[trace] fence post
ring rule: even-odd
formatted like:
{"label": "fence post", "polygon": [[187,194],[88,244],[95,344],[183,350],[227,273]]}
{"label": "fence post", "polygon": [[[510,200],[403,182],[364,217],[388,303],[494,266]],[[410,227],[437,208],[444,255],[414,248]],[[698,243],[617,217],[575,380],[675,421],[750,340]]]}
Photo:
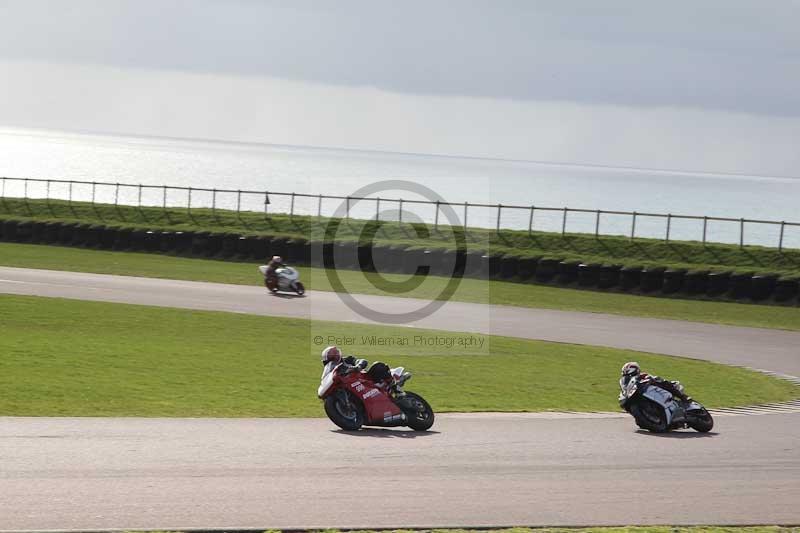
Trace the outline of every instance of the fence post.
{"label": "fence post", "polygon": [[779,241],[779,245],[778,247],[779,251],[782,251],[782,248],[784,236],[784,231],[786,222],[782,221],[781,223]]}
{"label": "fence post", "polygon": [[139,184],[138,189],[138,208],[141,209],[142,189],[142,184]]}
{"label": "fence post", "polygon": [[[118,206],[119,188],[120,184],[116,183],[115,187],[115,191],[114,202],[115,207]],[[70,201],[71,199],[71,186],[70,188]]]}
{"label": "fence post", "polygon": [[70,205],[70,207],[71,209],[72,199],[73,182],[69,180],[68,188],[68,202]]}
{"label": "fence post", "polygon": [[464,204],[464,229],[466,232],[467,228],[468,206],[468,202],[465,201]]}
{"label": "fence post", "polygon": [[562,227],[562,236],[564,236],[566,231],[566,227],[567,219],[568,208],[564,206],[563,210]]}
{"label": "fence post", "polygon": [[497,207],[498,209],[497,213],[496,226],[496,231],[499,235],[500,227],[501,215],[502,205],[498,203]]}
{"label": "fence post", "polygon": [[241,209],[241,190],[237,190],[237,217],[240,213]]}
{"label": "fence post", "polygon": [[740,248],[744,247],[743,246],[744,228],[744,219],[740,217]]}
{"label": "fence post", "polygon": [[528,230],[528,234],[531,235],[532,233],[534,217],[535,207],[534,205],[531,205],[530,210],[529,221]]}
{"label": "fence post", "polygon": [[93,206],[94,207],[96,195],[96,182],[92,182],[92,198],[91,202]]}
{"label": "fence post", "polygon": [[215,219],[216,217],[216,195],[217,191],[214,187],[212,190],[212,215]]}
{"label": "fence post", "polygon": [[291,195],[290,214],[290,218],[293,218],[294,212],[295,198],[295,194],[293,191]]}
{"label": "fence post", "polygon": [[601,211],[597,209],[596,213],[595,232],[595,239],[599,238],[599,233],[600,221]]}
{"label": "fence post", "polygon": [[322,196],[320,193],[318,196],[318,210],[317,217],[318,219],[321,218],[321,212]]}
{"label": "fence post", "polygon": [[50,205],[50,196],[51,180],[48,179],[46,182],[46,203],[49,209]]}
{"label": "fence post", "polygon": [[438,230],[439,212],[440,206],[440,202],[438,199],[436,202],[435,225],[435,230]]}
{"label": "fence post", "polygon": [[402,224],[403,203],[403,201],[402,197],[399,201],[399,216],[398,223],[401,224]]}
{"label": "fence post", "polygon": [[637,212],[634,211],[632,214],[632,221],[631,234],[630,238],[632,241],[635,237],[635,228],[636,224]]}
{"label": "fence post", "polygon": [[706,244],[707,228],[708,217],[704,215],[703,220],[703,231],[702,242],[704,245]]}
{"label": "fence post", "polygon": [[669,242],[670,238],[671,220],[672,215],[668,213],[667,217],[666,236],[665,242]]}
{"label": "fence post", "polygon": [[377,197],[376,202],[376,221],[379,221],[380,219],[380,201],[381,201],[380,197]]}
{"label": "fence post", "polygon": [[192,187],[189,187],[188,192],[187,210],[187,214],[191,219],[191,212],[192,192]]}
{"label": "fence post", "polygon": [[162,210],[166,215],[167,199],[167,186],[165,185],[163,186],[162,205]]}
{"label": "fence post", "polygon": [[268,205],[270,204],[269,195],[268,191],[265,191],[264,209],[264,213],[265,221],[268,217]]}
{"label": "fence post", "polygon": [[350,196],[346,197],[346,217],[344,218],[349,219],[350,217]]}
{"label": "fence post", "polygon": [[6,177],[2,177],[2,187],[0,190],[0,197],[3,197],[5,200],[5,191],[6,181]]}

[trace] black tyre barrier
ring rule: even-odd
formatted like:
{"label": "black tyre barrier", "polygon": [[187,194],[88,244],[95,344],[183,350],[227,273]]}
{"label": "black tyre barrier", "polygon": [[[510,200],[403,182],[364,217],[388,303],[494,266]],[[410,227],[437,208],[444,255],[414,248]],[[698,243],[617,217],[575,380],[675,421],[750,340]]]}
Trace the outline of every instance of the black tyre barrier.
{"label": "black tyre barrier", "polygon": [[685,275],[683,288],[687,294],[692,295],[703,294],[707,292],[709,284],[709,271],[690,271]]}
{"label": "black tyre barrier", "polygon": [[142,229],[134,229],[131,233],[131,247],[133,250],[142,251],[146,250],[146,239],[147,231]]}
{"label": "black tyre barrier", "polygon": [[800,280],[793,278],[781,279],[777,280],[773,294],[773,297],[776,302],[787,302],[795,298],[800,292]]}
{"label": "black tyre barrier", "polygon": [[220,233],[210,232],[208,239],[205,254],[208,257],[213,257],[221,254],[226,233]]}
{"label": "black tyre barrier", "polygon": [[268,252],[268,258],[276,255],[285,258],[287,254],[288,244],[287,244],[290,239],[283,237],[272,237],[270,244],[270,248]]}
{"label": "black tyre barrier", "polygon": [[146,230],[144,236],[144,249],[149,252],[156,252],[160,251],[162,234],[159,232],[151,230]]}
{"label": "black tyre barrier", "polygon": [[777,275],[757,275],[752,277],[751,282],[751,298],[755,301],[760,301],[765,300],[771,297],[774,291],[778,277]]}
{"label": "black tyre barrier", "polygon": [[442,250],[442,256],[439,265],[439,274],[449,277],[462,277],[465,275],[467,255],[465,251],[451,250]]}
{"label": "black tyre barrier", "polygon": [[78,225],[77,223],[65,223],[60,226],[59,231],[59,243],[66,245],[71,245],[73,242],[73,237],[75,232]]}
{"label": "black tyre barrier", "polygon": [[753,272],[747,273],[736,273],[731,275],[730,282],[730,296],[735,299],[742,299],[751,297],[751,293]]}
{"label": "black tyre barrier", "polygon": [[711,272],[708,276],[708,287],[707,294],[710,296],[720,296],[724,294],[729,290],[731,274],[730,272]]}
{"label": "black tyre barrier", "polygon": [[174,252],[176,245],[176,237],[174,232],[170,231],[162,231],[159,236],[158,247],[158,251],[164,253]]}
{"label": "black tyre barrier", "polygon": [[662,289],[663,284],[663,278],[666,268],[662,267],[648,267],[643,270],[642,273],[640,288],[642,292],[651,292]]}
{"label": "black tyre barrier", "polygon": [[112,227],[105,227],[101,226],[102,229],[99,232],[98,239],[99,237],[99,247],[103,249],[109,249],[113,248],[116,241],[117,237],[118,228]]}
{"label": "black tyre barrier", "polygon": [[101,245],[101,241],[103,234],[105,231],[105,226],[97,224],[92,224],[87,228],[86,233],[85,246],[92,248],[99,248]]}
{"label": "black tyre barrier", "polygon": [[452,274],[455,258],[455,256],[447,257],[448,261],[449,262],[445,263],[445,250],[440,248],[432,248],[428,250],[428,261],[431,268],[430,272],[434,275],[440,275],[448,276]]}
{"label": "black tyre barrier", "polygon": [[14,240],[17,242],[30,242],[32,238],[33,234],[33,223],[30,221],[22,221],[17,224],[16,231],[16,235]]}
{"label": "black tyre barrier", "polygon": [[[334,259],[334,253],[335,247],[333,242],[316,242],[311,244],[312,248],[312,264],[321,268],[332,268],[335,266]],[[268,258],[270,257],[268,253]]]}
{"label": "black tyre barrier", "polygon": [[391,254],[392,253],[390,247],[385,245],[374,245],[370,246],[359,246],[358,251],[359,263],[361,271],[369,271],[385,273],[390,270]]}
{"label": "black tyre barrier", "polygon": [[294,238],[287,241],[287,246],[286,257],[289,262],[296,265],[308,265],[309,260],[308,257],[308,241],[303,238]]}
{"label": "black tyre barrier", "polygon": [[602,265],[598,264],[588,264],[580,263],[577,267],[577,277],[578,285],[584,287],[594,287],[598,285]]}
{"label": "black tyre barrier", "polygon": [[489,254],[489,275],[490,279],[500,279],[501,271],[501,261],[504,256],[501,254]]}
{"label": "black tyre barrier", "polygon": [[520,258],[516,256],[505,255],[500,260],[500,277],[503,279],[510,279],[515,277],[518,275],[519,269]]}
{"label": "black tyre barrier", "polygon": [[407,246],[401,245],[394,245],[388,248],[388,260],[386,272],[392,272],[399,273],[403,272],[404,258],[407,248]]}
{"label": "black tyre barrier", "polygon": [[[252,244],[252,258],[261,261],[266,261],[271,240],[271,237],[267,236],[256,236]],[[321,258],[320,263],[321,265]]]}
{"label": "black tyre barrier", "polygon": [[561,284],[570,284],[579,280],[579,272],[582,262],[578,261],[561,261],[558,266],[557,282]]}
{"label": "black tyre barrier", "polygon": [[57,243],[59,240],[59,235],[61,224],[60,222],[46,222],[45,227],[43,238],[43,242],[50,243]]}
{"label": "black tyre barrier", "polygon": [[47,224],[46,222],[38,221],[32,223],[31,243],[38,243],[45,242],[45,232]]}
{"label": "black tyre barrier", "polygon": [[196,232],[193,236],[192,240],[191,249],[191,254],[199,256],[204,254],[207,249],[210,235],[210,232]]}
{"label": "black tyre barrier", "polygon": [[553,279],[559,273],[559,264],[563,261],[560,259],[552,259],[547,258],[539,260],[537,266],[535,276],[536,280],[542,282],[547,282]]}
{"label": "black tyre barrier", "polygon": [[224,233],[221,237],[221,247],[219,253],[221,257],[225,258],[229,258],[233,257],[236,253],[239,239],[240,235],[233,233]]}
{"label": "black tyre barrier", "polygon": [[529,280],[535,276],[536,268],[540,257],[524,257],[519,260],[518,271],[518,277],[524,281]]}
{"label": "black tyre barrier", "polygon": [[4,229],[6,220],[2,219],[0,219],[0,241],[4,241],[5,240],[4,233]]}
{"label": "black tyre barrier", "polygon": [[14,220],[6,220],[2,223],[3,229],[3,240],[11,242],[16,240],[17,232],[17,228],[20,221]]}
{"label": "black tyre barrier", "polygon": [[235,250],[235,256],[240,259],[248,259],[252,257],[252,253],[254,240],[254,237],[250,236],[242,236],[240,235],[236,241]]}
{"label": "black tyre barrier", "polygon": [[337,242],[334,247],[335,251],[335,265],[336,269],[357,269],[358,267],[357,251],[358,247],[357,243],[353,241]]}
{"label": "black tyre barrier", "polygon": [[602,289],[607,289],[618,286],[620,282],[620,274],[622,267],[621,265],[602,265],[600,268],[597,286]]}
{"label": "black tyre barrier", "polygon": [[89,224],[85,224],[81,223],[76,225],[73,231],[72,235],[72,239],[69,244],[73,246],[82,246],[86,241],[87,236],[88,232]]}
{"label": "black tyre barrier", "polygon": [[484,251],[471,250],[471,251],[466,252],[466,257],[464,275],[466,277],[481,277],[481,273]]}
{"label": "black tyre barrier", "polygon": [[637,289],[641,286],[643,267],[639,266],[629,266],[627,267],[623,267],[620,272],[620,287],[625,291],[629,291]]}
{"label": "black tyre barrier", "polygon": [[477,278],[481,279],[486,280],[490,279],[491,275],[491,256],[487,254],[483,254],[480,258],[480,267],[476,275]]}
{"label": "black tyre barrier", "polygon": [[132,244],[132,235],[133,229],[124,227],[117,229],[116,238],[113,247],[114,250],[126,250],[131,248]]}
{"label": "black tyre barrier", "polygon": [[425,274],[429,272],[429,268],[424,268],[427,266],[425,262],[426,258],[424,249],[414,248],[409,248],[405,250],[402,259],[402,264],[401,273],[408,275],[413,275],[418,272],[418,267],[422,267],[419,271],[421,274]]}
{"label": "black tyre barrier", "polygon": [[687,271],[684,269],[669,269],[664,272],[664,276],[662,290],[663,294],[673,294],[679,292],[683,288]]}

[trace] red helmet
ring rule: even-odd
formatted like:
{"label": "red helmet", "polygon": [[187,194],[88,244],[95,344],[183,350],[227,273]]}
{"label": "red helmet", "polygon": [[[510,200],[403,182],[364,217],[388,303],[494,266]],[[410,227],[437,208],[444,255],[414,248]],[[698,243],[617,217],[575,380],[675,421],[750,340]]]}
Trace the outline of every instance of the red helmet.
{"label": "red helmet", "polygon": [[342,356],[341,352],[338,347],[334,346],[326,347],[321,353],[321,359],[323,364],[326,364],[330,362],[337,362],[341,361]]}

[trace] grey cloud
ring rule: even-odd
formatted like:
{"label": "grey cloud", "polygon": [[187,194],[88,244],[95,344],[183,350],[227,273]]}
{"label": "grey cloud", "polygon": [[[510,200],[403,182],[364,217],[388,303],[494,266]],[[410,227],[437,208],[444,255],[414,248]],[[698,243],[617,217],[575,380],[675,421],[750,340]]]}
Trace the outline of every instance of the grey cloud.
{"label": "grey cloud", "polygon": [[666,3],[607,1],[602,2],[498,0],[464,2],[428,1],[273,2],[248,0],[216,1],[27,0],[0,3],[0,58],[86,63],[265,76],[347,86],[370,86],[403,93],[473,96],[523,100],[568,100],[581,103],[635,106],[672,106],[726,110],[781,116],[800,116],[800,4],[790,0],[765,3],[722,0]]}

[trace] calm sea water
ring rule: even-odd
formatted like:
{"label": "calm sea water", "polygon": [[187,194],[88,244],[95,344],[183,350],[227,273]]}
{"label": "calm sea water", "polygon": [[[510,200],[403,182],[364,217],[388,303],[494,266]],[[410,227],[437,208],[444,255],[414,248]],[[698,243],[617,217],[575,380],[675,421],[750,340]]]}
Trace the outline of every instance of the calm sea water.
{"label": "calm sea water", "polygon": [[[559,165],[526,162],[382,153],[300,147],[78,134],[21,130],[0,130],[0,176],[225,189],[351,196],[362,187],[384,180],[404,180],[425,185],[446,201],[514,205],[632,211],[800,222],[800,179],[716,175]],[[780,227],[746,224],[745,243],[777,245]],[[297,197],[294,211],[306,214],[332,214],[339,206],[339,201]],[[707,239],[722,242],[739,242],[739,223],[710,222]],[[702,237],[702,221],[671,220],[671,238],[698,240]],[[602,215],[601,232],[630,234],[631,217],[619,215]],[[562,213],[536,210],[533,222],[535,229],[561,231]],[[666,220],[639,218],[636,223],[637,236],[664,237]],[[469,225],[495,227],[497,208],[468,208]],[[502,209],[501,227],[527,229],[530,211]],[[569,214],[566,231],[594,232],[595,214]],[[432,222],[435,207],[404,204],[404,221],[416,217]],[[242,209],[263,210],[264,195],[242,195]],[[143,189],[142,204],[162,205],[163,189]],[[373,195],[389,198],[421,199],[419,194],[389,188]],[[374,218],[377,205],[365,202],[352,207],[353,216]],[[784,245],[800,249],[800,227],[786,227]],[[271,194],[269,210],[289,211],[290,198]],[[237,194],[217,194],[215,201],[219,208],[236,208]],[[120,203],[138,203],[138,189],[122,187],[119,193]],[[398,204],[382,200],[381,219],[397,219]],[[192,206],[211,206],[212,192],[192,192]],[[98,187],[95,192],[97,201],[114,202],[115,187]],[[188,192],[168,191],[168,205],[186,205]],[[22,184],[6,180],[4,195],[22,196]],[[91,186],[73,186],[74,199],[91,199]],[[67,185],[51,185],[50,197],[67,198]],[[45,184],[29,184],[29,196],[45,197]],[[463,206],[454,210],[455,223],[463,224]]]}

